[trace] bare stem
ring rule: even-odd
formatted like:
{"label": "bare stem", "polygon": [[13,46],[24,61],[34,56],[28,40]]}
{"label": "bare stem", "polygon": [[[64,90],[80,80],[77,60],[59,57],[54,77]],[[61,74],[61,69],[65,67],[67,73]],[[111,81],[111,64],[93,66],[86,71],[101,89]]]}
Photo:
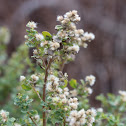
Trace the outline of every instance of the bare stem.
{"label": "bare stem", "polygon": [[[45,103],[46,93],[46,84],[48,75],[48,71],[50,67],[53,60],[54,59],[50,59],[50,60],[46,68],[44,81],[43,90],[43,100]],[[43,126],[46,126],[46,112],[43,112]],[[45,107],[46,106],[43,106],[43,110]]]}
{"label": "bare stem", "polygon": [[36,122],[34,121],[32,117],[31,117],[29,112],[27,112],[29,116],[29,117],[35,125],[36,126],[37,126]]}

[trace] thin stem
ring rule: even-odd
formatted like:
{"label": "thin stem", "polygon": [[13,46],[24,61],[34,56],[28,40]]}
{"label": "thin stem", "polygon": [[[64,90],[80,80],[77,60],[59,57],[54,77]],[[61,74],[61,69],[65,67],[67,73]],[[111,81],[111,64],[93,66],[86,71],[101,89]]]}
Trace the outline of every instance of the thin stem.
{"label": "thin stem", "polygon": [[36,93],[41,101],[42,101],[42,99],[40,95],[36,90],[34,86],[32,86],[32,88]]}
{"label": "thin stem", "polygon": [[[43,58],[39,58],[37,59],[41,59],[43,63],[43,66],[46,67],[46,66],[45,62]],[[40,53],[38,45],[36,46],[38,53],[39,55]]]}
{"label": "thin stem", "polygon": [[60,66],[60,71],[64,71],[63,70],[66,60],[65,59],[60,61],[62,62]]}
{"label": "thin stem", "polygon": [[[46,84],[48,75],[48,71],[50,67],[53,60],[54,59],[50,59],[50,60],[46,68],[45,75],[44,83],[43,88],[43,100],[45,103],[46,95]],[[46,112],[44,110],[43,115],[43,126],[46,126]],[[43,106],[43,110],[45,107],[46,106]]]}
{"label": "thin stem", "polygon": [[34,121],[32,117],[31,117],[29,112],[27,112],[29,116],[29,117],[35,125],[36,126],[37,126],[36,122]]}
{"label": "thin stem", "polygon": [[66,121],[64,116],[64,119],[63,126],[66,126]]}

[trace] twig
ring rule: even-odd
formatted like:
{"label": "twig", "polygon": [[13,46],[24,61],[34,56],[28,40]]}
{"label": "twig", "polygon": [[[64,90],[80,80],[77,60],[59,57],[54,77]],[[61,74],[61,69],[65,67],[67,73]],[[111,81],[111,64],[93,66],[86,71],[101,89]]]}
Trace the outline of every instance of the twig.
{"label": "twig", "polygon": [[29,117],[35,125],[36,126],[37,126],[36,122],[34,121],[32,117],[31,117],[29,112],[27,112],[29,116]]}
{"label": "twig", "polygon": [[[50,60],[46,68],[45,75],[44,83],[43,88],[43,100],[45,103],[46,93],[46,84],[48,75],[48,71],[50,67],[53,60],[53,58],[51,59]],[[43,126],[46,126],[46,112],[43,112]],[[45,107],[46,106],[43,106],[43,110]]]}
{"label": "twig", "polygon": [[66,121],[64,116],[64,119],[63,126],[66,126]]}
{"label": "twig", "polygon": [[42,99],[40,95],[36,90],[34,86],[32,86],[32,88],[36,93],[41,101],[42,101]]}
{"label": "twig", "polygon": [[65,59],[60,61],[62,62],[60,66],[60,71],[64,71],[63,70],[66,60]]}

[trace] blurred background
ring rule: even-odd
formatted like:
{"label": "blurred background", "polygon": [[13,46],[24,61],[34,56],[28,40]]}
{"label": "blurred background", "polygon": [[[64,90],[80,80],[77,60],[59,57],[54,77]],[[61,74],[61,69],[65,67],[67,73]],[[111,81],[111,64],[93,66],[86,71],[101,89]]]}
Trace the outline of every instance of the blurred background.
{"label": "blurred background", "polygon": [[[16,93],[15,89],[19,85],[19,76],[25,73],[29,73],[26,70],[30,64],[28,57],[30,52],[26,52],[27,48],[20,45],[24,43],[24,36],[26,33],[26,23],[32,20],[38,23],[38,31],[48,31],[51,33],[55,33],[54,28],[56,24],[56,19],[57,15],[62,15],[68,11],[73,10],[78,10],[78,12],[81,17],[81,21],[78,25],[78,28],[84,29],[84,31],[92,32],[96,35],[96,39],[90,43],[87,49],[82,49],[77,55],[75,61],[65,66],[64,72],[68,72],[69,78],[74,78],[78,80],[84,79],[86,75],[92,74],[96,76],[96,83],[94,87],[94,91],[91,97],[91,104],[96,106],[95,96],[101,93],[105,94],[109,92],[117,94],[119,89],[126,90],[126,41],[126,5],[126,1],[124,0],[118,1],[120,0],[0,0],[0,37],[1,35],[0,44],[0,102],[0,106],[6,108],[5,104],[11,104],[10,97],[14,97],[13,95],[9,96],[11,92]],[[27,61],[25,60],[27,56]]]}

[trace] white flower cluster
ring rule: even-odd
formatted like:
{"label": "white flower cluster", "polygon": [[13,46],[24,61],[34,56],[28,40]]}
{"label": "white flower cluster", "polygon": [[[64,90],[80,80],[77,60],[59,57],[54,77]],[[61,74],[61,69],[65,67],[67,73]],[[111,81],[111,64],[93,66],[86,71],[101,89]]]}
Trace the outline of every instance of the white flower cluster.
{"label": "white flower cluster", "polygon": [[96,80],[95,76],[91,75],[87,76],[86,76],[85,80],[88,82],[90,86],[93,86],[94,85]]}
{"label": "white flower cluster", "polygon": [[37,81],[39,80],[39,77],[34,74],[32,76],[31,74],[32,81],[36,82]]}
{"label": "white flower cluster", "polygon": [[5,122],[8,120],[9,112],[5,111],[6,110],[1,110],[0,113],[1,118],[2,116],[2,121]]}
{"label": "white flower cluster", "polygon": [[68,119],[69,123],[70,126],[80,126],[85,124],[86,122],[86,117],[85,110],[83,109],[79,110],[81,111],[74,110],[70,112],[70,115]]}
{"label": "white flower cluster", "polygon": [[[61,27],[62,29],[58,31],[57,36],[56,34],[57,38],[63,39],[61,40],[65,39],[69,39],[68,43],[69,41],[69,43],[73,42],[75,43],[71,43],[74,45],[69,47],[69,45],[67,49],[68,53],[70,51],[75,51],[77,54],[79,50],[79,46],[84,46],[82,47],[87,48],[88,44],[84,42],[87,42],[95,39],[95,37],[93,33],[84,32],[84,30],[82,29],[77,29],[76,27],[76,23],[81,19],[77,13],[77,12],[78,11],[75,10],[67,12],[64,16],[57,16],[57,22],[58,20],[61,24]],[[57,26],[56,29],[58,29]]]}
{"label": "white flower cluster", "polygon": [[77,109],[79,102],[78,104],[78,99],[76,98],[70,98],[68,102],[68,103],[72,110],[73,109]]}
{"label": "white flower cluster", "polygon": [[59,43],[54,41],[50,41],[49,43],[50,47],[50,49],[54,51],[55,50],[59,48],[60,46],[60,44]]}
{"label": "white flower cluster", "polygon": [[[87,76],[85,78],[86,83],[90,85],[91,86],[93,86],[94,85],[96,80],[95,76],[91,75]],[[85,90],[85,92],[89,93],[87,94],[92,94],[93,90],[91,87],[86,87]]]}
{"label": "white flower cluster", "polygon": [[86,119],[87,126],[92,126],[95,121],[95,117],[97,114],[96,109],[92,108],[90,110],[89,108],[86,112],[86,117],[87,121]]}
{"label": "white flower cluster", "polygon": [[[50,75],[48,78],[47,88],[48,92],[53,92],[53,96],[52,99],[54,103],[54,104],[61,103],[64,105],[64,109],[66,112],[69,108],[69,110],[77,109],[78,105],[78,99],[75,97],[71,98],[73,97],[70,97],[69,89],[67,87],[63,89],[60,88],[59,85],[60,87],[60,82],[61,80],[57,77],[53,75]],[[64,76],[66,76],[65,74]]]}
{"label": "white flower cluster", "polygon": [[[82,29],[77,29],[76,24],[76,23],[80,21],[82,19],[79,16],[77,11],[75,10],[72,11],[70,11],[65,14],[63,15],[65,16],[57,16],[57,21],[58,21],[62,24],[60,25],[56,25],[55,29],[58,31],[56,35],[52,35],[47,32],[47,37],[43,36],[42,34],[37,32],[34,28],[37,28],[37,23],[36,23],[32,21],[28,22],[26,26],[32,29],[29,31],[33,31],[34,34],[25,35],[25,38],[28,39],[28,45],[30,42],[31,46],[33,44],[34,46],[35,38],[39,45],[44,48],[43,54],[55,55],[56,54],[51,52],[62,50],[63,52],[67,52],[65,54],[66,58],[71,59],[71,55],[73,54],[74,55],[79,52],[80,48],[80,46],[84,46],[82,47],[87,48],[88,44],[85,42],[89,42],[95,38],[94,34],[92,33],[84,32],[84,30]],[[35,50],[33,54],[37,55],[36,51]],[[32,44],[31,42],[32,40]]]}
{"label": "white flower cluster", "polygon": [[42,34],[38,33],[39,34],[35,34],[36,39],[37,41],[41,41],[44,40],[44,36]]}
{"label": "white flower cluster", "polygon": [[80,48],[77,44],[73,44],[73,46],[68,47],[67,50],[70,51],[74,51],[78,53],[80,49]]}
{"label": "white flower cluster", "polygon": [[30,28],[37,28],[37,23],[36,23],[33,21],[29,21],[26,26]]}
{"label": "white flower cluster", "polygon": [[34,55],[37,55],[38,53],[37,49],[34,49],[33,52]]}
{"label": "white flower cluster", "polygon": [[34,118],[37,123],[40,119],[40,117],[37,113],[34,117]]}
{"label": "white flower cluster", "polygon": [[103,112],[103,108],[97,108],[97,112],[103,113],[101,112]]}
{"label": "white flower cluster", "polygon": [[70,96],[73,97],[77,96],[77,94],[78,94],[76,89],[70,91]]}
{"label": "white flower cluster", "polygon": [[20,82],[24,81],[26,78],[25,76],[20,76]]}
{"label": "white flower cluster", "polygon": [[86,91],[89,95],[93,93],[93,89],[89,87],[86,87],[85,89],[85,93]]}
{"label": "white flower cluster", "polygon": [[63,18],[63,16],[59,16],[57,17],[57,21],[59,21],[63,24],[65,25],[66,24],[70,22],[77,22],[81,20],[81,19],[77,13],[77,11],[75,10],[71,11],[70,11],[65,14]]}
{"label": "white flower cluster", "polygon": [[121,97],[122,101],[126,102],[126,91],[121,91],[120,89],[119,93]]}
{"label": "white flower cluster", "polygon": [[[41,33],[37,33],[34,35],[34,38],[36,38],[36,40],[41,42],[41,41],[44,41],[44,36]],[[37,23],[34,22],[34,21],[29,21],[26,26],[30,28],[34,29],[34,28],[37,28]],[[28,35],[26,35],[24,36],[25,39],[29,39]],[[36,30],[33,30],[36,31]],[[32,37],[33,37],[33,36]],[[33,39],[33,38],[32,38]]]}
{"label": "white flower cluster", "polygon": [[20,124],[16,123],[14,123],[14,126],[22,126]]}
{"label": "white flower cluster", "polygon": [[59,78],[53,75],[51,75],[48,77],[47,90],[50,92],[55,92],[62,93],[62,90],[59,86]]}
{"label": "white flower cluster", "polygon": [[96,114],[97,114],[95,109],[94,108],[90,108],[92,109],[88,109],[86,112],[84,109],[79,110],[81,111],[73,110],[70,112],[70,116],[68,117],[68,121],[70,126],[81,126],[85,124],[88,126],[92,126],[95,121],[95,118]]}

